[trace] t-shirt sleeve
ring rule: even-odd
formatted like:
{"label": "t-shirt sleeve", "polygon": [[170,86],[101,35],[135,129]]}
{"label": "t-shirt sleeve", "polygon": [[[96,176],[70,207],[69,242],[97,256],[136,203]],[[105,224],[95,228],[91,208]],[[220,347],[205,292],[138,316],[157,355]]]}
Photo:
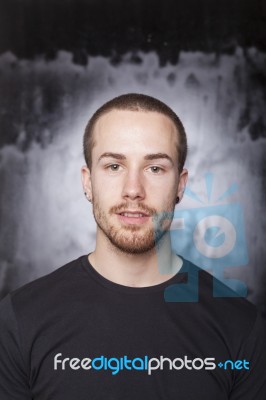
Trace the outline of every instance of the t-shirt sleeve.
{"label": "t-shirt sleeve", "polygon": [[32,398],[29,387],[25,363],[23,359],[20,347],[20,340],[18,327],[15,315],[13,309],[10,296],[8,295],[5,299],[0,302],[0,400],[31,400]]}
{"label": "t-shirt sleeve", "polygon": [[266,321],[258,314],[255,323],[247,338],[243,343],[239,355],[239,360],[246,360],[246,367],[240,371],[234,371],[236,372],[234,385],[229,400],[266,400]]}

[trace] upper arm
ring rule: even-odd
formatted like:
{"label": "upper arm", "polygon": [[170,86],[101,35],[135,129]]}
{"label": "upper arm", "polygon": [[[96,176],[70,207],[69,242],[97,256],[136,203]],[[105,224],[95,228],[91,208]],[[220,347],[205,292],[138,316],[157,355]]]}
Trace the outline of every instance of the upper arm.
{"label": "upper arm", "polygon": [[10,296],[7,296],[0,304],[0,396],[1,400],[31,400],[32,398],[29,387],[28,380],[28,376],[23,358],[21,353],[19,333],[17,323],[13,309]]}
{"label": "upper arm", "polygon": [[249,369],[242,369],[241,371],[237,371],[233,389],[230,396],[230,400],[266,400],[266,322],[258,315],[255,323],[251,331],[241,347],[239,355],[239,359],[249,361]]}

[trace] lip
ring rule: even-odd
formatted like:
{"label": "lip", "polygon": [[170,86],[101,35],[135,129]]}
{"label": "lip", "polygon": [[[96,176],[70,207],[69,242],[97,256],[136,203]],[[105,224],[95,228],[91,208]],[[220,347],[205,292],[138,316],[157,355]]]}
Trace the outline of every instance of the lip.
{"label": "lip", "polygon": [[[126,210],[124,211],[119,212],[121,213],[117,213],[117,215],[120,221],[128,224],[135,225],[143,224],[147,222],[149,220],[150,216],[142,211],[138,211],[134,210],[135,211]],[[121,215],[126,213],[127,214],[132,214],[132,216],[127,215]],[[140,215],[141,213],[141,217]]]}

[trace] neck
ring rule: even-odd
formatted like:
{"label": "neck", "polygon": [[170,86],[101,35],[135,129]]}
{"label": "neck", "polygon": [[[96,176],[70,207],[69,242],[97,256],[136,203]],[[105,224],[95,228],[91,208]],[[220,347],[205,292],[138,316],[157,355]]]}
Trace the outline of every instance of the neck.
{"label": "neck", "polygon": [[89,255],[89,260],[96,271],[110,281],[126,286],[135,287],[144,287],[156,285],[165,282],[175,275],[180,269],[182,265],[182,260],[171,251],[171,246],[170,237],[168,233],[164,235],[157,246],[151,250],[142,254],[129,254],[123,252],[110,243],[108,238],[97,230],[96,243],[96,247],[94,252]]}

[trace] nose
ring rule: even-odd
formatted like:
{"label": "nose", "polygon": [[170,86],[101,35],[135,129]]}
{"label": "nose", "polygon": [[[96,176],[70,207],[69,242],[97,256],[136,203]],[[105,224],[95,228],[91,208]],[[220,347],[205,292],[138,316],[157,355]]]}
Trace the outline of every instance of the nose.
{"label": "nose", "polygon": [[124,186],[123,184],[122,197],[126,200],[141,200],[145,198],[144,178],[139,171],[129,171],[125,177]]}

